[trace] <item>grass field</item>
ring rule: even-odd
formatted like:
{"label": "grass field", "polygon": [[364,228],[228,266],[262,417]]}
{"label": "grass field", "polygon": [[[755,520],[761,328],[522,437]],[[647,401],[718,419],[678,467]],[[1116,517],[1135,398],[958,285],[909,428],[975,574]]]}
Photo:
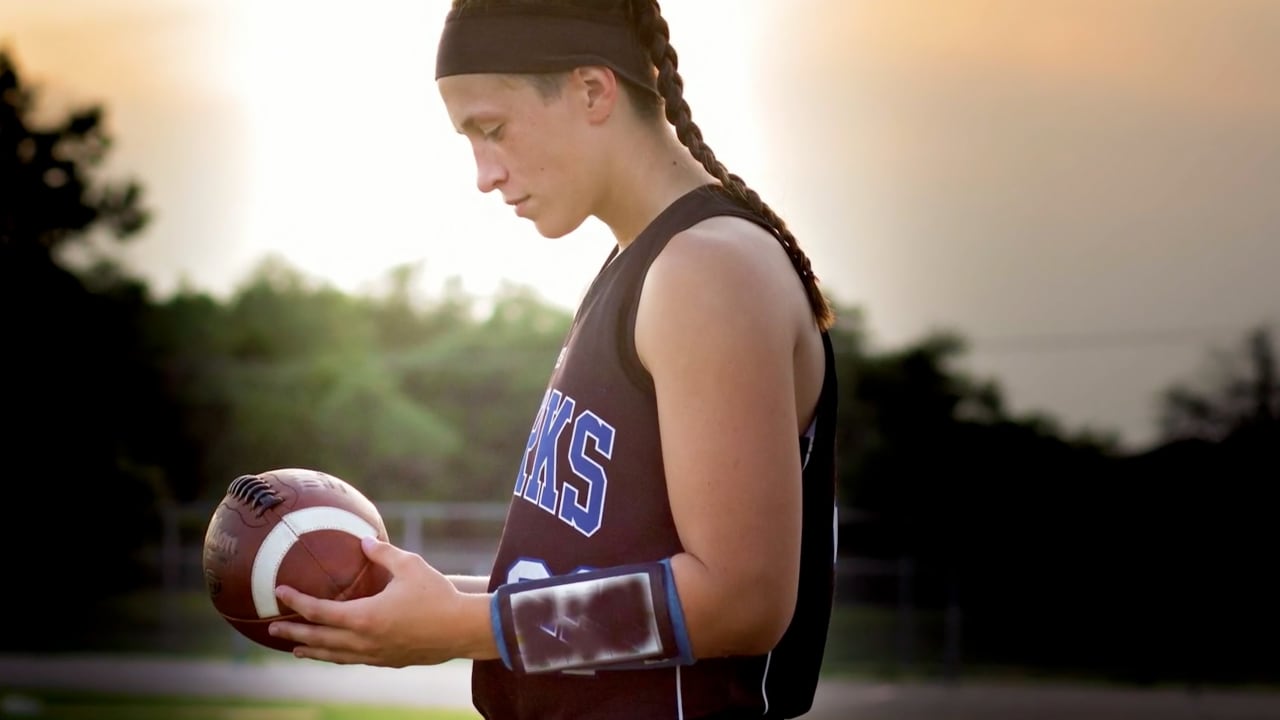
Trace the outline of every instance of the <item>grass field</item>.
{"label": "grass field", "polygon": [[[1280,693],[1201,693],[1067,686],[965,684],[954,687],[939,684],[830,681],[820,684],[813,709],[804,720],[1027,720],[1250,720],[1275,720],[1280,717]],[[380,704],[326,703],[319,698],[329,686],[326,682],[296,676],[295,680],[316,689],[316,699],[305,702],[224,699],[218,696],[176,697],[171,685],[158,678],[165,689],[149,694],[134,692],[0,691],[0,720],[24,718],[118,720],[424,720],[480,720],[469,710],[399,709]]]}
{"label": "grass field", "polygon": [[[0,674],[0,720],[480,720],[467,705],[469,673],[412,674],[409,680],[382,685],[382,675],[358,674],[367,669],[281,662],[281,654],[250,643],[218,616],[205,594],[149,591],[111,599],[78,616],[40,623],[30,618],[9,625],[0,637]],[[1097,677],[1050,675],[1020,669],[982,666],[965,657],[953,682],[942,683],[944,619],[937,613],[916,612],[911,618],[911,641],[900,633],[902,617],[892,608],[841,606],[833,617],[819,691],[807,720],[1206,720],[1280,720],[1280,692],[1265,688],[1231,690],[1196,687],[1124,687]],[[53,667],[41,681],[31,671],[46,661]],[[96,664],[77,665],[83,654]]]}
{"label": "grass field", "polygon": [[275,702],[256,702],[192,698],[106,695],[101,694],[8,692],[0,694],[0,719],[49,720],[476,720],[478,715],[468,711],[411,709],[355,705]]}
{"label": "grass field", "polygon": [[[78,626],[61,617],[57,623],[17,623],[0,636],[0,652],[81,653],[115,653],[183,659],[231,660],[249,665],[281,659],[279,653],[246,641],[217,615],[205,593],[194,591],[175,593],[146,591],[113,598],[96,607],[96,614]],[[949,679],[967,683],[993,682],[1011,684],[1068,683],[1090,687],[1124,687],[1129,684],[1079,671],[1073,673],[1060,669],[1051,671],[984,665],[967,656],[954,667],[947,667],[943,654],[945,627],[941,613],[918,611],[910,618],[913,629],[908,643],[900,632],[902,618],[894,608],[838,606],[832,621],[822,673],[830,679],[860,682],[917,683]],[[1232,689],[1263,689],[1276,692],[1276,683],[1236,683]],[[1150,683],[1143,687],[1185,689],[1185,683]],[[41,633],[23,647],[22,632]],[[69,707],[70,715],[44,715],[48,717],[88,717]],[[225,715],[196,715],[195,717],[248,717],[249,715]],[[56,628],[65,634],[60,638],[50,634]],[[342,715],[309,715],[305,717],[342,717]],[[201,709],[208,712],[229,712],[233,710]],[[0,710],[0,717],[18,716]],[[0,693],[5,682],[0,677]]]}
{"label": "grass field", "polygon": [[[97,606],[93,615],[84,616],[84,625],[77,626],[62,617],[57,624],[38,623],[18,624],[0,637],[0,652],[78,653],[122,653],[235,660],[248,663],[280,659],[278,652],[255,645],[233,631],[217,614],[207,596],[201,591],[170,593],[152,589],[111,598]],[[1083,672],[1049,671],[985,665],[965,656],[955,667],[947,667],[944,656],[944,619],[941,613],[919,610],[911,616],[912,633],[908,643],[900,633],[902,619],[895,608],[860,606],[837,606],[832,618],[822,672],[828,677],[891,681],[942,679],[952,670],[959,677],[978,680],[1053,680],[1106,684],[1112,681]],[[38,639],[22,641],[23,631],[39,632]]]}
{"label": "grass field", "polygon": [[[188,657],[224,658],[245,661],[278,659],[278,653],[253,644],[238,635],[218,616],[208,598],[201,592],[164,593],[159,591],[144,591],[113,598],[102,604],[84,628],[64,625],[68,631],[64,638],[52,636],[47,628],[42,628],[40,639],[27,647],[2,647],[0,651],[152,653]],[[897,650],[896,615],[891,609],[839,607],[833,617],[825,669],[833,673],[878,676],[894,676]],[[920,613],[914,621],[922,642],[913,659],[920,671],[932,673],[941,665],[940,653],[925,650],[925,646],[939,645],[932,636],[941,632],[941,618]],[[13,642],[16,638],[11,634],[0,642]]]}

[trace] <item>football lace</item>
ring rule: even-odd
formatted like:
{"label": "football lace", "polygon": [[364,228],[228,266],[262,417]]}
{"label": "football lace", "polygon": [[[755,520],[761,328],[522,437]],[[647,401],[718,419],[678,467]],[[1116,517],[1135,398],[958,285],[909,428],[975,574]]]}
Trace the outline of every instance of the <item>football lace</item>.
{"label": "football lace", "polygon": [[259,517],[267,510],[283,502],[283,498],[263,479],[255,475],[243,475],[233,480],[228,490],[228,494],[243,503],[250,505]]}

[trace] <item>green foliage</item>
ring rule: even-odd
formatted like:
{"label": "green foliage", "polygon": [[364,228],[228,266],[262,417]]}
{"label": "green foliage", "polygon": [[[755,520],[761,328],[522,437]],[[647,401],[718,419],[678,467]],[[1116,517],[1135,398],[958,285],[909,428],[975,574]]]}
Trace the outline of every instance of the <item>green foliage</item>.
{"label": "green foliage", "polygon": [[316,467],[346,478],[378,499],[493,499],[502,496],[568,324],[568,315],[543,303],[525,289],[509,288],[496,298],[489,316],[476,317],[474,299],[463,296],[453,283],[436,302],[412,301],[403,268],[392,272],[393,291],[382,297],[354,297],[311,282],[278,258],[271,258],[226,302],[186,293],[160,304],[148,322],[148,337],[169,372],[170,387],[184,408],[190,445],[201,457],[197,481],[183,483],[177,497],[217,497],[237,475],[277,467]]}
{"label": "green foliage", "polygon": [[373,352],[348,351],[267,364],[241,362],[229,366],[223,378],[233,431],[223,436],[224,445],[213,455],[223,461],[220,476],[229,480],[237,475],[280,467],[315,467],[343,477],[381,498],[412,495],[422,479],[438,476],[444,461],[461,443],[453,428],[439,418],[429,406],[413,402],[397,390],[395,379]]}

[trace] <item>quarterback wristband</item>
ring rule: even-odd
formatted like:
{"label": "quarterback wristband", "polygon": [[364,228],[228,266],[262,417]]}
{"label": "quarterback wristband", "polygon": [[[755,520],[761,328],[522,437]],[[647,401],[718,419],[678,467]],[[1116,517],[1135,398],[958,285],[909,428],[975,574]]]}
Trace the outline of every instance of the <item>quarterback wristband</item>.
{"label": "quarterback wristband", "polygon": [[615,567],[502,585],[492,594],[491,621],[502,660],[509,669],[529,674],[576,670],[651,668],[693,663],[693,656],[669,560]]}

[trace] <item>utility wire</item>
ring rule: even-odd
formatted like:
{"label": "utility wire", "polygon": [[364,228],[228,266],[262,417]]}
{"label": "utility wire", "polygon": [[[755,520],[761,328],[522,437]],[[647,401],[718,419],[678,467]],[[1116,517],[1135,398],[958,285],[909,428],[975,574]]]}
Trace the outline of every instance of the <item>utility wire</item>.
{"label": "utility wire", "polygon": [[1242,345],[1247,335],[1260,327],[1274,331],[1274,325],[1269,323],[1249,326],[1211,326],[1161,329],[1145,329],[1068,333],[1032,333],[962,337],[971,354],[990,354],[1062,352],[1113,349],[1159,349],[1180,346],[1199,346],[1203,347],[1223,341]]}

